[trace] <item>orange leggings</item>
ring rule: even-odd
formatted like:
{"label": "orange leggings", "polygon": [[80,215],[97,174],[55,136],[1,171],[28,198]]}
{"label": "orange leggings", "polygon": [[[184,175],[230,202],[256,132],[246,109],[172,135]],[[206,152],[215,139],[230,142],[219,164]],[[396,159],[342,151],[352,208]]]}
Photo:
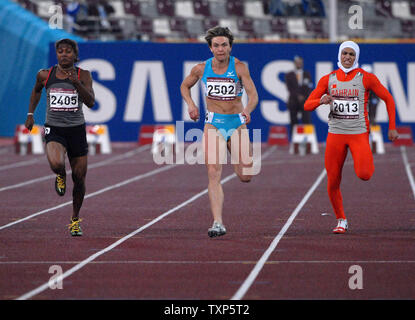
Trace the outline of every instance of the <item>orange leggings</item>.
{"label": "orange leggings", "polygon": [[357,134],[338,134],[328,133],[326,144],[325,159],[325,166],[328,178],[328,184],[327,188],[329,197],[337,219],[346,219],[343,206],[343,202],[340,190],[340,186],[342,175],[342,171],[349,147],[354,161],[354,169],[357,176],[363,180],[369,180],[373,174],[374,168],[373,157],[369,142],[369,133]]}

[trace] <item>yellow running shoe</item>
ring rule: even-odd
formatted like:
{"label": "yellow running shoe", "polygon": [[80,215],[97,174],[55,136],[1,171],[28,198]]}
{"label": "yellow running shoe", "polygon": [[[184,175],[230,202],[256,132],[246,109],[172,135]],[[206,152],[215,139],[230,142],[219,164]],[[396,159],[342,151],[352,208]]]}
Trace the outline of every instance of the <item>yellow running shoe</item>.
{"label": "yellow running shoe", "polygon": [[66,176],[63,176],[58,174],[56,177],[55,182],[55,189],[57,193],[59,196],[63,196],[65,194],[66,188]]}
{"label": "yellow running shoe", "polygon": [[81,223],[82,219],[74,218],[72,220],[71,218],[71,223],[68,225],[70,232],[72,236],[82,236],[82,230],[80,226],[80,221]]}

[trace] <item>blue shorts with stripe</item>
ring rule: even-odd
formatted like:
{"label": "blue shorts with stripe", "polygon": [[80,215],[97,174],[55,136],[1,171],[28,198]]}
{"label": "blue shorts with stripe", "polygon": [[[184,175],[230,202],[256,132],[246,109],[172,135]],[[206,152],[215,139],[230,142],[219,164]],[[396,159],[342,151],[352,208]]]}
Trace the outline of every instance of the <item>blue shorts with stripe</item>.
{"label": "blue shorts with stripe", "polygon": [[205,122],[210,124],[217,128],[227,142],[235,130],[239,127],[246,122],[244,118],[241,113],[235,114],[223,114],[211,112],[207,112],[205,118]]}

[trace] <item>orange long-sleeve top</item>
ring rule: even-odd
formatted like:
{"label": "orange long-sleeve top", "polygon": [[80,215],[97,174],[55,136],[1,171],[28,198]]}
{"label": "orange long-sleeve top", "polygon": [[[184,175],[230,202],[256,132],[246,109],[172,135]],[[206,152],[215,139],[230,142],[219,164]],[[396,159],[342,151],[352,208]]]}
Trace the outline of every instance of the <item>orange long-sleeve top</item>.
{"label": "orange long-sleeve top", "polygon": [[[392,130],[396,129],[395,103],[393,97],[374,74],[367,72],[360,68],[358,68],[346,74],[342,69],[338,69],[322,77],[319,81],[316,88],[310,94],[304,105],[304,110],[309,111],[313,111],[321,104],[320,99],[325,94],[329,94],[328,87],[330,74],[336,73],[337,79],[340,81],[348,81],[354,78],[355,75],[359,72],[363,73],[363,84],[366,91],[372,91],[381,99],[385,102],[389,119],[389,129]],[[367,98],[368,94],[365,94],[365,110],[367,110]],[[365,116],[367,119],[367,112],[365,112]]]}

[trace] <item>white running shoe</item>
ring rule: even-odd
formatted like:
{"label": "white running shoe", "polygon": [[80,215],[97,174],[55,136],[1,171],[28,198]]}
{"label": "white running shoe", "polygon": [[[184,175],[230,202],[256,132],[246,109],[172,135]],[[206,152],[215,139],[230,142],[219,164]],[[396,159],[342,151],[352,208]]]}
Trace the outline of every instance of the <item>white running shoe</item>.
{"label": "white running shoe", "polygon": [[348,227],[348,223],[346,219],[338,219],[338,223],[336,228],[333,229],[333,233],[338,234],[343,234],[347,231]]}
{"label": "white running shoe", "polygon": [[208,236],[212,238],[212,237],[216,237],[221,236],[226,234],[226,229],[224,225],[220,223],[215,221],[212,226],[212,227],[208,229]]}

